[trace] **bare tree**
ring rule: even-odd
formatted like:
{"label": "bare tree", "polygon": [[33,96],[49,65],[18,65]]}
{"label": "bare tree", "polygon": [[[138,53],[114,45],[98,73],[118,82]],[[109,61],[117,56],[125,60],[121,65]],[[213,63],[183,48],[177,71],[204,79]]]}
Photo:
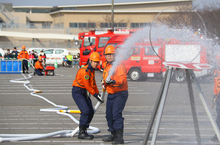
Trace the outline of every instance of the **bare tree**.
{"label": "bare tree", "polygon": [[208,4],[206,3],[202,9],[198,9],[197,11],[193,10],[197,8],[194,8],[192,9],[188,7],[179,7],[177,10],[178,12],[171,14],[170,15],[166,17],[162,15],[163,16],[158,17],[157,21],[156,22],[164,24],[170,27],[171,28],[176,28],[180,29],[184,27],[188,27],[193,29],[195,32],[199,29],[201,29],[201,33],[204,33],[204,29],[203,22],[203,20],[206,26],[207,34],[207,36],[210,38],[215,39],[216,37],[220,38],[220,2],[216,3]]}

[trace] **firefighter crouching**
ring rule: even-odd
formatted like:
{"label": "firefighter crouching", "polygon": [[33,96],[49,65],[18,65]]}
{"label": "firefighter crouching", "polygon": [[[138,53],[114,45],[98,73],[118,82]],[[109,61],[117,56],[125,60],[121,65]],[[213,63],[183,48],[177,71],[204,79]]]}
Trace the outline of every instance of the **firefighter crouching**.
{"label": "firefighter crouching", "polygon": [[[27,74],[28,72],[28,61],[26,61],[30,58],[29,57],[28,53],[25,49],[25,46],[22,46],[22,51],[18,54],[17,59],[23,59],[22,61],[22,65],[23,73],[25,73],[25,69]],[[25,59],[27,59],[27,60],[23,60]]]}
{"label": "firefighter crouching", "polygon": [[125,65],[122,63],[119,64],[114,71],[113,75],[110,78],[110,80],[106,80],[107,77],[110,70],[115,59],[115,49],[114,47],[110,45],[105,50],[105,55],[107,62],[105,62],[104,67],[103,76],[103,80],[104,84],[101,85],[105,88],[106,88],[108,94],[107,98],[106,109],[106,115],[107,123],[109,128],[108,129],[111,133],[111,135],[107,137],[102,139],[105,142],[111,142],[112,140],[112,144],[122,144],[124,143],[123,134],[124,126],[124,122],[123,124],[124,119],[122,116],[122,112],[124,109],[128,96],[128,95],[127,73]]}
{"label": "firefighter crouching", "polygon": [[42,63],[43,61],[41,55],[39,58],[38,56],[38,60],[35,64],[35,70],[34,74],[35,76],[35,72],[38,76],[42,76],[43,75],[42,72],[44,68]]}
{"label": "firefighter crouching", "polygon": [[99,101],[103,103],[103,101],[101,98],[101,96],[97,87],[95,79],[95,70],[99,64],[100,58],[100,57],[99,53],[95,52],[93,52],[90,56],[89,60],[87,65],[86,65],[80,69],[78,71],[72,85],[73,86],[72,91],[72,96],[80,111],[81,111],[79,123],[79,130],[78,139],[93,139],[94,137],[93,135],[89,135],[87,132],[87,128],[88,128],[90,123],[92,120],[94,113],[93,106],[90,98],[87,94],[87,91],[92,95]]}

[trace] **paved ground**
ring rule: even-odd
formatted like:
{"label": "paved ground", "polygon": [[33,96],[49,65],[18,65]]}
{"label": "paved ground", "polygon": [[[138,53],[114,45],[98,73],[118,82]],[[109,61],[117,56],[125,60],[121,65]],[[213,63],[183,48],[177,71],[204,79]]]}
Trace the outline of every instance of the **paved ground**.
{"label": "paved ground", "polygon": [[[64,130],[70,130],[74,129],[78,126],[71,121],[68,117],[48,112],[40,112],[40,109],[47,108],[53,108],[52,105],[41,99],[30,95],[30,91],[25,88],[23,84],[11,83],[10,80],[24,77],[20,74],[0,74],[0,134],[41,134]],[[186,83],[177,83],[171,82],[160,126],[156,144],[161,145],[196,145],[196,139],[187,88]],[[138,82],[128,81],[129,85],[129,97],[124,112],[123,112],[125,128],[124,133],[125,144],[134,145],[141,145],[143,142],[145,134],[153,107],[155,103],[162,80],[163,79],[148,79]],[[71,89],[72,82],[78,69],[76,68],[59,68],[55,70],[56,76],[35,76],[30,80],[33,88],[42,90],[41,95],[56,104],[67,106],[71,109],[78,109],[71,96]],[[101,141],[102,137],[108,134],[107,130],[107,126],[105,118],[105,103],[100,106],[93,119],[91,125],[99,128],[101,132],[95,135],[94,139],[90,141],[86,141],[77,139],[77,135],[71,138],[47,138],[33,141],[11,142],[5,142],[1,144],[12,144],[37,145],[41,144],[66,145],[86,145],[88,144],[105,145],[109,144]],[[217,143],[212,143],[208,140],[214,135],[214,131],[204,109],[196,92],[195,93],[196,108],[197,110],[202,144],[206,145],[219,144]],[[213,82],[211,78],[206,78],[205,81],[201,79],[200,84],[208,105],[211,106],[211,102],[213,94]],[[102,76],[101,72],[97,71],[96,76],[98,87],[101,91],[100,81]],[[79,114],[75,114],[74,117],[79,120]],[[92,97],[93,104],[95,105],[97,101]],[[211,109],[212,112],[215,118],[215,109]]]}

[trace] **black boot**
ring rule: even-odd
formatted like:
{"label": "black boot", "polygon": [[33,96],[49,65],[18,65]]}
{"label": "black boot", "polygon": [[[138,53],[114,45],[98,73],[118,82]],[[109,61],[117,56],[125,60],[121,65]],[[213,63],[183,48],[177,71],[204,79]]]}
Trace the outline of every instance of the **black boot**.
{"label": "black boot", "polygon": [[116,136],[116,131],[112,131],[110,136],[103,138],[102,141],[106,142],[110,142],[114,140]]}
{"label": "black boot", "polygon": [[124,144],[123,134],[123,130],[116,130],[116,136],[113,142],[111,143],[114,144]]}
{"label": "black boot", "polygon": [[93,135],[89,135],[86,130],[86,127],[84,126],[79,126],[79,130],[78,139],[86,139],[90,140],[94,138],[94,136]]}

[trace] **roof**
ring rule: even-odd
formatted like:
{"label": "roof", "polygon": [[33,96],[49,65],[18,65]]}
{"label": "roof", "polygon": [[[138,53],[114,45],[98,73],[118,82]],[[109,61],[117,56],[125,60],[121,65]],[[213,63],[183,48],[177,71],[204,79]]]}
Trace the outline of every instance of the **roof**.
{"label": "roof", "polygon": [[[75,1],[71,0],[67,0],[63,1],[57,0],[56,1],[52,0],[42,1],[44,0],[33,1],[31,5],[26,2],[22,2],[27,0],[19,0],[19,2],[17,5],[15,1],[13,1],[13,8],[47,8],[60,7],[58,8],[67,7],[85,7],[102,6],[106,6],[111,5],[110,0],[94,0],[90,1],[86,0]],[[191,1],[195,1],[193,0],[137,0],[115,0],[114,3],[114,5],[125,5],[142,4],[159,3],[176,2],[180,2]],[[6,0],[9,2],[10,2],[10,0]],[[51,5],[52,3],[53,5],[53,6]],[[21,4],[23,3],[23,5]]]}

